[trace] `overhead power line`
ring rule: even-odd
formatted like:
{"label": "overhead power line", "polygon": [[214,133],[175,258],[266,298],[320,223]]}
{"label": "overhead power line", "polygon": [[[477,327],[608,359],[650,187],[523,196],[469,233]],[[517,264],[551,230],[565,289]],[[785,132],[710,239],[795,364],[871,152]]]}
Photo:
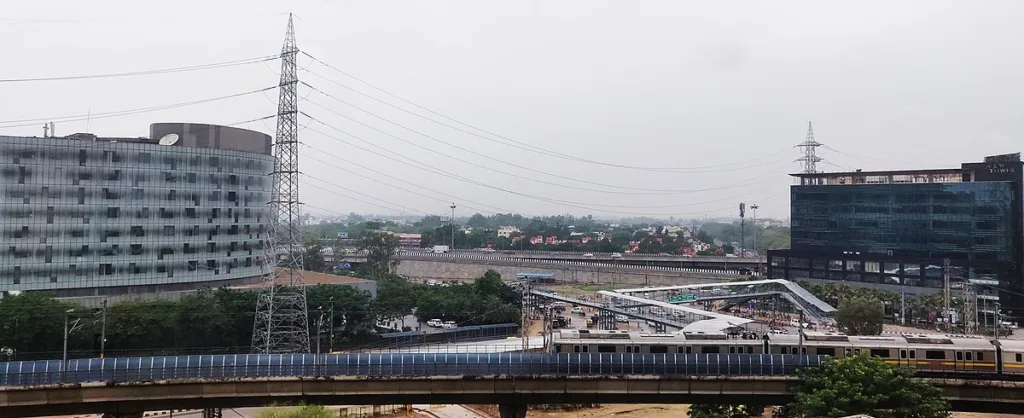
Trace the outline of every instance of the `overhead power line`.
{"label": "overhead power line", "polygon": [[102,119],[151,112],[195,105],[244,96],[269,90],[276,89],[277,85],[241,93],[232,94],[223,96],[165,105],[116,111],[95,113],[90,114],[59,117],[40,118],[16,120],[0,121],[0,128],[8,128],[28,126],[32,126],[40,122],[68,122],[85,120],[90,119]]}
{"label": "overhead power line", "polygon": [[278,55],[260,57],[206,64],[162,69],[125,72],[95,74],[87,75],[63,76],[31,78],[18,78],[0,79],[0,83],[17,83],[51,81],[60,81],[125,77],[139,76],[168,73],[184,72],[238,66],[268,61],[278,59]]}
{"label": "overhead power line", "polygon": [[[478,181],[443,170],[426,165],[416,160],[388,151],[410,162],[410,166],[446,177],[483,187],[500,191],[510,194],[535,200],[590,211],[621,215],[650,216],[676,216],[696,214],[716,213],[726,210],[730,210],[732,206],[725,208],[679,213],[681,212],[667,213],[646,213],[619,211],[606,210],[574,202],[548,198],[520,192],[492,185]],[[406,165],[407,162],[365,148],[313,128],[306,128],[308,130],[368,152]],[[328,124],[318,121],[327,127],[356,138],[361,139]],[[308,114],[302,113],[304,115],[311,118]]]}
{"label": "overhead power line", "polygon": [[[492,157],[437,138],[400,124],[361,108],[303,82],[310,89],[341,103],[393,125],[434,141],[488,160],[531,172],[541,174],[562,180],[622,190],[639,191],[652,193],[625,193],[576,187],[525,177],[520,177],[525,179],[555,186],[575,189],[614,194],[665,194],[688,193],[708,191],[707,189],[688,190],[672,189],[655,189],[621,186],[578,179],[556,174],[510,162],[506,159]],[[427,147],[369,125],[313,101],[308,102],[341,117],[380,133],[429,152],[484,169],[506,175],[515,175],[510,173],[474,163],[455,157],[450,154]],[[773,162],[746,167],[751,168],[783,161],[783,158]]]}
{"label": "overhead power line", "polygon": [[[635,192],[604,190],[570,185],[528,177],[518,174],[501,170],[464,159],[424,146],[400,137],[355,121],[355,122],[407,144],[461,163],[506,176],[571,190],[620,195],[665,195],[704,192],[747,186],[752,181],[763,179],[763,175],[734,184],[718,187],[696,189],[676,190],[643,189],[614,186],[574,179],[567,177],[544,173],[552,176],[588,184],[596,184],[608,187],[617,187],[632,190],[640,190]],[[375,143],[351,134],[302,111],[303,115],[318,123],[348,136],[364,142],[374,147],[407,159],[408,157],[387,149]],[[313,101],[307,102],[344,117],[345,116]],[[529,168],[513,164],[506,163],[527,171],[534,171]],[[497,161],[499,160],[480,154],[476,154],[486,158]]]}
{"label": "overhead power line", "polygon": [[604,162],[579,157],[554,151],[512,139],[469,124],[435,111],[378,87],[315,57],[306,52],[301,52],[313,61],[348,77],[379,92],[454,123],[487,134],[483,135],[424,116],[357,90],[307,69],[304,71],[355,93],[403,112],[448,128],[474,136],[488,141],[523,150],[549,156],[573,161],[611,167],[643,171],[666,172],[691,172],[695,170],[717,169],[729,166],[746,166],[760,159],[783,154],[789,152],[788,148],[750,160],[705,166],[683,167],[646,167]]}

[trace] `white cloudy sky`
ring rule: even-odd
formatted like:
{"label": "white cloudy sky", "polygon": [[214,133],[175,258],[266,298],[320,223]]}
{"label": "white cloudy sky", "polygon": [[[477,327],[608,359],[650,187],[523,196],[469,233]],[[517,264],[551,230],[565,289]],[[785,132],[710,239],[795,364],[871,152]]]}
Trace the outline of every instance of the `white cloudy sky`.
{"label": "white cloudy sky", "polygon": [[[1018,1],[711,1],[483,0],[412,1],[362,0],[309,1],[221,0],[199,2],[0,0],[0,34],[8,54],[0,68],[0,79],[80,75],[179,67],[251,58],[279,53],[288,12],[293,12],[300,49],[367,84],[301,56],[299,77],[320,91],[302,86],[300,109],[316,119],[301,118],[303,197],[311,212],[442,213],[454,200],[460,213],[505,211],[533,214],[567,213],[605,217],[632,215],[691,217],[734,215],[739,201],[760,205],[759,216],[788,217],[788,190],[808,121],[813,121],[825,170],[939,168],[1022,149],[1024,69],[1024,2]],[[119,78],[0,84],[0,135],[42,135],[41,123],[12,121],[55,118],[59,135],[87,130],[105,136],[142,136],[151,122],[178,121],[230,124],[276,113],[276,91],[191,106],[112,117],[65,121],[68,117],[175,104],[252,91],[277,84],[278,61],[201,71]],[[272,134],[272,119],[243,126]],[[418,108],[368,86],[372,85],[423,107]],[[674,171],[640,170],[636,168],[670,168]]]}

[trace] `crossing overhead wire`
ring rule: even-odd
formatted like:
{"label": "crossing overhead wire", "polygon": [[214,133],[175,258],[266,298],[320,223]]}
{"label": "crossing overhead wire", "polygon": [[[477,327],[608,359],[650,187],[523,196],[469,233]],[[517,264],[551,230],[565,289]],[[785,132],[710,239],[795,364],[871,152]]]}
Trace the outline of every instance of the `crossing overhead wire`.
{"label": "crossing overhead wire", "polygon": [[[757,160],[790,152],[788,148],[750,160],[705,166],[683,167],[645,167],[605,162],[583,158],[546,149],[497,134],[461,121],[432,110],[395,94],[389,92],[325,62],[304,51],[299,52],[318,63],[377,91],[412,106],[457,124],[487,134],[483,135],[424,116],[357,90],[346,85],[312,71],[307,68],[304,71],[362,96],[424,120],[495,143],[543,155],[590,164],[641,171],[662,172],[691,172],[703,170],[713,170],[733,166],[748,166]],[[496,137],[508,142],[499,141]]]}
{"label": "crossing overhead wire", "polygon": [[[535,200],[574,208],[619,215],[652,216],[676,216],[694,214],[716,213],[725,210],[732,210],[733,206],[712,210],[697,211],[682,213],[646,213],[604,210],[576,202],[547,198],[519,192],[481,182],[443,170],[431,167],[413,159],[388,151],[411,162],[410,166],[446,177],[487,188],[504,192],[510,194]],[[315,132],[325,137],[330,138],[371,153],[403,164],[407,162],[365,148],[313,128],[307,128],[308,131]],[[353,136],[320,120],[318,123],[348,135]],[[313,118],[307,114],[302,114],[308,117]]]}
{"label": "crossing overhead wire", "polygon": [[[705,192],[749,186],[758,180],[764,179],[763,175],[744,180],[738,183],[717,187],[682,190],[670,190],[623,188],[633,190],[641,190],[636,192],[606,190],[567,185],[555,182],[538,179],[500,170],[450,155],[446,153],[429,148],[397,136],[371,127],[370,128],[403,142],[428,151],[474,167],[511,177],[576,191],[580,190],[600,193],[620,195],[669,195]],[[299,112],[319,124],[366,143],[374,147],[407,159],[408,157],[387,149],[377,144],[354,135],[325,122],[304,112]],[[333,113],[339,113],[309,100],[308,103],[315,105]],[[562,178],[590,184],[604,184],[571,179],[567,177]],[[534,171],[526,167],[515,165],[525,170]],[[607,187],[622,187],[616,186],[603,185]],[[549,174],[556,177],[560,176]]]}
{"label": "crossing overhead wire", "polygon": [[[400,124],[375,114],[334,96],[304,82],[300,82],[310,89],[341,103],[391,124],[421,136],[451,147],[501,164],[563,180],[616,189],[649,192],[644,194],[669,194],[703,192],[722,188],[681,190],[677,189],[655,189],[621,186],[578,179],[551,173],[510,162],[505,159],[492,157],[437,138]],[[435,154],[491,171],[506,175],[513,176],[517,175],[467,161],[438,150],[415,143],[404,138],[379,129],[350,117],[313,101],[307,102],[355,123],[385,135]],[[523,176],[517,176],[524,179],[562,187],[614,194],[640,194],[638,193],[624,193],[567,186],[561,184],[538,180]],[[780,162],[787,159],[781,159],[764,164],[748,166],[747,168],[751,168]]]}
{"label": "crossing overhead wire", "polygon": [[[351,165],[382,175],[400,182],[405,183],[417,188],[435,193],[439,195],[447,196],[461,202],[468,202],[495,209],[496,211],[485,210],[461,203],[462,206],[473,210],[488,213],[504,213],[509,211],[500,208],[476,202],[406,181],[386,173],[365,166],[340,157],[333,153],[322,150],[302,142],[300,145],[311,149],[318,152],[322,155],[327,155]],[[447,203],[451,200],[440,198],[384,182],[332,163],[320,159],[308,154],[300,154],[307,158],[328,165],[332,167],[369,180],[413,194],[428,198],[443,203]]]}
{"label": "crossing overhead wire", "polygon": [[197,100],[166,105],[115,111],[59,117],[41,118],[0,121],[0,128],[8,128],[28,126],[32,126],[40,122],[68,122],[85,120],[90,119],[102,119],[151,112],[195,105],[239,97],[262,92],[277,88],[277,85],[265,88],[239,93],[205,99]]}
{"label": "crossing overhead wire", "polygon": [[[381,199],[369,196],[351,189],[340,186],[332,182],[326,181],[304,173],[299,173],[305,178],[315,180],[329,185],[335,188],[341,189],[349,192],[351,194],[345,194],[319,186],[315,184],[306,183],[305,185],[330,193],[344,197],[347,199],[356,201],[387,209],[398,213],[409,211],[425,214],[429,213],[408,208],[403,205],[398,204]],[[355,196],[364,196],[385,203],[380,204],[361,199]]]}
{"label": "crossing overhead wire", "polygon": [[280,55],[272,55],[253,58],[198,65],[152,70],[96,74],[86,75],[29,78],[20,78],[0,79],[0,83],[17,83],[51,81],[60,81],[109,78],[140,76],[158,74],[184,72],[229,67],[258,63],[278,59]]}

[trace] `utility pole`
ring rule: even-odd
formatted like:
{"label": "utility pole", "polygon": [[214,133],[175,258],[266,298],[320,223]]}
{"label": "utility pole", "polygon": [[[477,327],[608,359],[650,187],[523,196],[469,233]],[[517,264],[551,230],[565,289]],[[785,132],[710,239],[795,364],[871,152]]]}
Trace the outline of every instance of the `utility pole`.
{"label": "utility pole", "polygon": [[978,313],[977,310],[977,298],[971,283],[964,283],[964,289],[963,296],[962,294],[964,330],[966,334],[973,334],[976,330],[976,325]]}
{"label": "utility pole", "polygon": [[101,338],[100,357],[101,359],[105,358],[105,345],[106,337],[105,339],[106,323],[107,301],[105,298],[102,303],[102,312],[101,323],[102,321],[101,330]]}
{"label": "utility pole", "polygon": [[455,212],[456,206],[454,201],[451,206],[451,223],[450,221],[451,229],[451,251],[455,251],[455,227],[454,222]]}
{"label": "utility pole", "polygon": [[901,292],[900,295],[900,311],[901,325],[905,325],[906,323],[905,299],[905,292]]}
{"label": "utility pole", "polygon": [[330,318],[329,324],[330,328],[329,333],[329,353],[333,353],[334,331],[334,315],[333,296],[329,297],[330,309]]}
{"label": "utility pole", "polygon": [[944,285],[943,290],[944,308],[943,315],[946,319],[946,327],[949,331],[952,327],[951,302],[950,264],[950,260],[946,257],[943,261],[943,273]]}
{"label": "utility pole", "polygon": [[745,221],[745,203],[740,202],[739,207],[739,215],[741,219],[741,246],[740,257],[745,257],[745,233],[744,229]]}
{"label": "utility pole", "polygon": [[754,256],[761,256],[758,252],[759,246],[759,229],[757,224],[756,211],[759,207],[757,204],[751,204],[749,208],[751,209],[752,213],[753,227],[755,228],[754,233],[755,231],[755,241],[753,245],[753,248],[757,254]]}
{"label": "utility pole", "polygon": [[1000,307],[1000,303],[995,301],[995,323],[994,336],[996,341],[998,341],[1001,328]]}
{"label": "utility pole", "polygon": [[[262,287],[258,299],[253,329],[251,352],[261,354],[294,353],[310,353],[310,339],[306,291],[303,276],[303,247],[300,242],[299,225],[301,221],[299,196],[298,105],[297,46],[292,18],[289,14],[284,45],[282,49],[276,136],[273,148],[275,158],[272,176],[272,190],[269,205],[269,227],[266,234],[262,264]],[[288,255],[282,266],[279,257],[284,254]]]}

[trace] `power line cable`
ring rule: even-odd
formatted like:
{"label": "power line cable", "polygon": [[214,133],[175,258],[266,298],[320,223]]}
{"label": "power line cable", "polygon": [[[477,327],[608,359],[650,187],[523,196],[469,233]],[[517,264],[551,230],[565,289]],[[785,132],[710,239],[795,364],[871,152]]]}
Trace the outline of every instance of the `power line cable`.
{"label": "power line cable", "polygon": [[[337,165],[322,160],[308,154],[302,154],[307,158],[379,183],[394,187],[407,192],[425,197],[442,202],[449,202],[446,200],[409,190],[365,176]],[[610,205],[591,203],[580,203],[590,206],[612,208],[632,208],[655,209],[680,208],[688,206],[679,204],[669,205],[642,206],[638,205]],[[412,186],[447,196],[459,201],[469,201],[470,203],[483,204],[467,200],[457,196],[427,188],[427,187],[387,175],[387,176]],[[324,150],[318,149],[307,144],[301,144],[320,153],[320,154],[327,155],[345,162],[374,172],[379,174],[386,175],[380,172],[352,162]],[[700,205],[725,201],[729,201],[741,198],[748,195],[744,194],[713,200],[694,203],[688,205]],[[497,213],[514,212],[492,206],[484,205],[498,210],[497,212],[484,210],[483,212]],[[768,182],[774,180],[772,177],[766,177],[758,181],[751,183],[751,185]],[[479,211],[481,210],[468,205],[463,205],[464,207]]]}
{"label": "power line cable", "polygon": [[[328,155],[344,162],[396,180],[418,188],[446,196],[461,202],[469,202],[492,208],[497,210],[497,212],[477,208],[461,203],[464,207],[482,212],[497,213],[503,213],[507,210],[463,199],[457,196],[442,192],[409,182],[390,175],[342,158],[332,153],[327,152],[304,143],[300,145],[307,147],[324,155]],[[413,194],[428,198],[447,204],[449,200],[437,198],[437,197],[404,188],[382,181],[373,178],[317,158],[308,154],[301,154],[305,157],[333,167],[357,176]]]}
{"label": "power line cable", "polygon": [[[492,168],[463,159],[423,146],[393,135],[377,130],[403,142],[456,161],[506,176],[577,191],[581,190],[601,193],[621,195],[662,195],[704,192],[749,186],[753,182],[765,177],[760,176],[745,180],[739,183],[717,187],[699,189],[663,191],[629,192],[613,191],[571,186],[523,176],[513,173]],[[374,147],[409,160],[415,161],[405,156],[342,130],[304,112],[299,113],[326,127],[366,143]],[[309,102],[330,111],[331,110],[312,101]],[[655,190],[653,189],[638,189],[642,190]],[[525,167],[519,167],[530,170]]]}
{"label": "power line cable", "polygon": [[[347,195],[340,193],[312,184],[307,183],[306,185],[350,199],[399,212],[409,211],[410,209],[403,205],[366,195],[357,191],[343,187],[331,182],[323,180],[313,176],[304,173],[300,173],[303,177],[322,182],[332,186],[333,187],[344,190],[357,195],[362,195],[374,200],[378,201],[401,208],[401,210],[395,210],[395,208],[374,203],[360,199],[351,195]],[[429,213],[413,209],[411,211],[425,214]]]}
{"label": "power line cable", "polygon": [[[178,103],[174,104],[107,112],[83,115],[78,115],[61,117],[28,119],[4,121],[0,121],[0,128],[10,128],[17,127],[32,126],[40,122],[68,122],[85,120],[90,119],[102,119],[150,112],[190,106],[249,95],[277,88],[279,86],[273,86],[250,91],[211,98]],[[22,122],[32,122],[30,123],[20,123]]]}
{"label": "power line cable", "polygon": [[193,71],[237,66],[263,62],[278,59],[280,55],[273,55],[260,57],[206,64],[180,67],[152,70],[111,73],[71,76],[44,77],[36,78],[20,78],[0,79],[0,83],[15,83],[49,81],[59,81],[91,79],[126,77]]}
{"label": "power line cable", "polygon": [[[718,167],[749,164],[751,161],[746,161],[708,166],[669,168],[671,167],[643,167],[597,161],[549,150],[509,138],[460,121],[427,108],[397,95],[389,92],[331,65],[315,57],[304,51],[299,51],[315,62],[340,73],[375,90],[399,100],[410,105],[458,124],[484,133],[492,137],[485,136],[450,125],[407,110],[357,90],[307,69],[306,72],[360,95],[422,119],[471,135],[493,142],[508,146],[558,158],[598,165],[644,171],[669,172],[686,172],[694,170],[717,168]],[[759,158],[763,158],[781,154],[789,151],[788,148]],[[493,138],[499,138],[511,143],[499,141]]]}
{"label": "power line cable", "polygon": [[[413,159],[396,154],[415,164],[411,166],[469,183],[515,195],[549,203],[559,204],[564,206],[587,210],[622,215],[645,216],[677,216],[698,213],[713,213],[731,209],[729,208],[717,209],[713,211],[698,211],[687,213],[640,213],[604,210],[578,204],[574,202],[564,201],[536,196],[507,189],[491,185],[474,180],[443,170],[432,168],[421,163]],[[367,149],[317,130],[313,128],[308,128],[308,130],[318,133],[326,137],[331,138],[379,156],[404,164],[405,162],[396,159]],[[332,126],[319,121],[321,124],[350,136],[354,136]],[[313,118],[307,114],[299,112],[308,117]]]}
{"label": "power line cable", "polygon": [[[620,186],[577,179],[570,177],[559,175],[509,162],[504,159],[491,157],[423,133],[380,116],[327,93],[305,82],[300,82],[313,90],[334,100],[386,122],[424,137],[454,148],[498,163],[564,180],[616,189],[666,193],[688,193],[707,190],[651,189],[632,187]],[[450,155],[415,143],[362,122],[313,101],[308,102],[312,104],[367,128],[433,153],[466,163],[473,164]],[[503,174],[512,175],[509,173],[484,166],[474,164],[479,167]],[[568,188],[569,186],[537,180],[526,177],[522,178]],[[749,166],[745,168],[752,168],[784,161],[780,159],[764,164]],[[599,191],[592,189],[583,189],[591,191]]]}

